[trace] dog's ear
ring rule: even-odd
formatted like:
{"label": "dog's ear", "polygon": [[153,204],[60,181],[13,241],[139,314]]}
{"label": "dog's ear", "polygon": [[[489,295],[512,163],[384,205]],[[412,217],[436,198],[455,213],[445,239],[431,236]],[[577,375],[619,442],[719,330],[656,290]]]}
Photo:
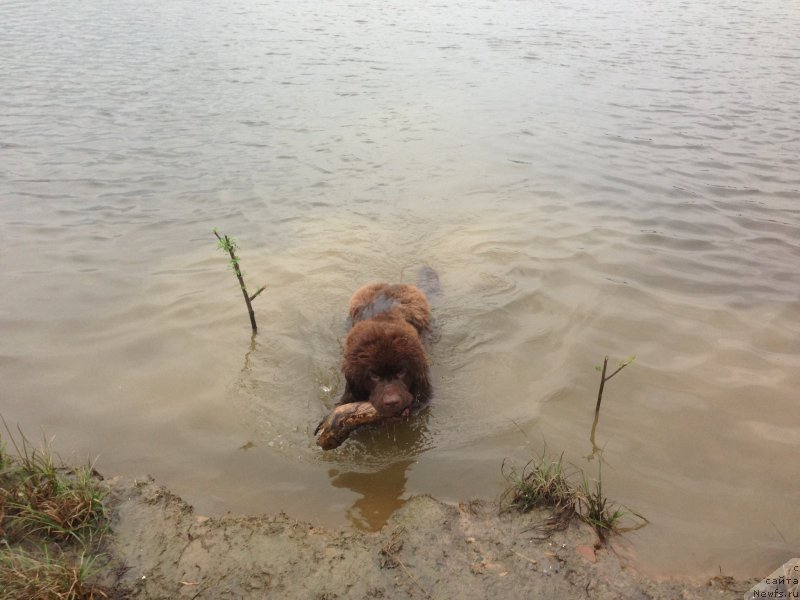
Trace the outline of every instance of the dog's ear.
{"label": "dog's ear", "polygon": [[410,391],[414,398],[414,402],[417,404],[426,404],[432,395],[432,387],[429,378],[429,373],[427,368],[423,368],[415,372]]}

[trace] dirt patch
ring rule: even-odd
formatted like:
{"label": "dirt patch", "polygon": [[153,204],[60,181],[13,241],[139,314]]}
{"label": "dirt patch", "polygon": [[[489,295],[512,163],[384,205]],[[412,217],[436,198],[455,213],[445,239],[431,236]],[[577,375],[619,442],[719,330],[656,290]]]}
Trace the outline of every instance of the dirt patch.
{"label": "dirt patch", "polygon": [[130,598],[256,599],[271,598],[332,600],[385,598],[470,599],[499,598],[686,599],[729,598],[742,593],[753,583],[725,579],[698,586],[678,581],[656,582],[642,578],[610,551],[596,547],[597,537],[591,528],[575,520],[567,529],[542,540],[533,526],[545,516],[537,513],[499,516],[495,504],[476,502],[448,505],[426,496],[413,497],[391,519],[383,530],[375,534],[319,528],[281,514],[273,516],[208,518],[196,515],[186,503],[151,480],[132,482],[110,481],[111,533],[106,540],[107,561],[103,584]]}

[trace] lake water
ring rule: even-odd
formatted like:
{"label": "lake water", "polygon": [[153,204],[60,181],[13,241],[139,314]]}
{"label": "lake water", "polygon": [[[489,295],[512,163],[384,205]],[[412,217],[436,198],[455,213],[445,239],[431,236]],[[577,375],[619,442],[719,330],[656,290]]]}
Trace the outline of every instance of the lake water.
{"label": "lake water", "polygon": [[[25,0],[0,4],[0,413],[35,439],[43,431],[66,457],[95,457],[106,474],[153,475],[205,513],[283,511],[318,523],[375,529],[412,494],[429,493],[447,501],[500,496],[504,458],[519,466],[543,448],[595,477],[599,461],[586,459],[602,357],[637,359],[606,386],[597,436],[606,495],[644,514],[652,524],[627,537],[626,549],[643,569],[658,573],[763,575],[799,552],[800,525],[800,4],[779,0],[709,2],[548,0],[360,2],[287,0],[62,2]],[[421,263],[438,270],[443,292],[433,305],[441,336],[431,353],[437,395],[428,413],[409,425],[358,436],[326,455],[313,446],[313,429],[342,388],[338,368],[348,296],[361,284],[376,280],[411,281]],[[240,293],[212,234],[214,227],[237,238],[247,279],[269,287],[254,303],[261,330],[253,341]]]}

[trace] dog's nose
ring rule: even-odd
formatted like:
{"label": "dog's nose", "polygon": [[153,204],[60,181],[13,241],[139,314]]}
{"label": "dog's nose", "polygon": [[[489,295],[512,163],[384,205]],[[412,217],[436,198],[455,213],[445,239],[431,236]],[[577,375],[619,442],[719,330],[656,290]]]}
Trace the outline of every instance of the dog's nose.
{"label": "dog's nose", "polygon": [[394,410],[399,409],[402,405],[402,397],[398,394],[387,394],[384,398],[384,405],[387,409]]}

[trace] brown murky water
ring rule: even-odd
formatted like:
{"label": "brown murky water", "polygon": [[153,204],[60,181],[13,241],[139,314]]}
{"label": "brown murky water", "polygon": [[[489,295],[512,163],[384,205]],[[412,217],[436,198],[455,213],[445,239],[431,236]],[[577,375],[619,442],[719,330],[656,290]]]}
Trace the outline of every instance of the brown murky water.
{"label": "brown murky water", "polygon": [[[429,493],[446,500],[497,496],[504,487],[499,468],[505,457],[520,463],[544,447],[595,475],[589,440],[601,356],[638,358],[606,388],[597,441],[604,449],[604,490],[649,518],[652,524],[627,538],[644,567],[659,572],[764,574],[796,554],[800,543],[800,299],[800,83],[800,6],[777,0],[715,3],[546,1],[406,3],[285,1],[60,3],[5,2],[0,8],[0,411],[11,424],[53,435],[66,456],[96,456],[105,473],[152,474],[205,513],[285,511],[299,518],[375,529],[412,494]],[[411,281],[422,262],[438,270],[444,291],[433,307],[442,333],[432,353],[437,396],[429,412],[412,424],[379,433],[362,433],[333,454],[313,447],[312,428],[335,399],[346,302],[357,285],[377,279]],[[270,287],[255,303],[261,330],[252,342],[240,294],[211,233],[214,226],[239,238],[246,275]]]}

